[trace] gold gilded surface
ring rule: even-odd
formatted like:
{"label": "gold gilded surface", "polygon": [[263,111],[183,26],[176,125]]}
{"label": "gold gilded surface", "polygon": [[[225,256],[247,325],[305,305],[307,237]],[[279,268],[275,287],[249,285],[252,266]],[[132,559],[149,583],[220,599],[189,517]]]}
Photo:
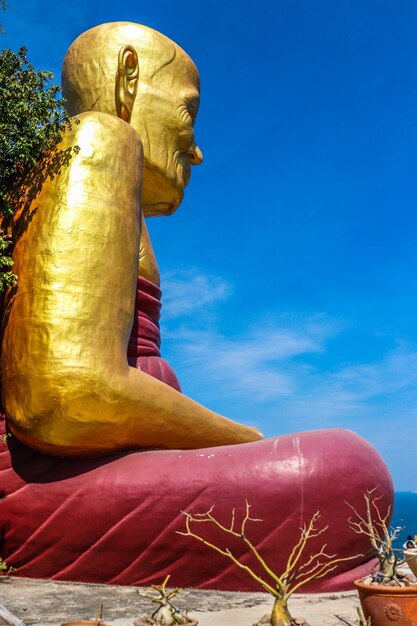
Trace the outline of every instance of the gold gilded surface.
{"label": "gold gilded surface", "polygon": [[159,287],[160,285],[160,274],[158,266],[144,218],[142,213],[141,225],[140,246],[138,274]]}
{"label": "gold gilded surface", "polygon": [[194,448],[245,442],[262,438],[258,431],[216,414],[156,379],[128,365],[126,354],[133,318],[138,264],[140,273],[158,285],[159,273],[142,215],[170,214],[178,207],[190,174],[190,165],[201,163],[202,155],[194,140],[193,125],[198,106],[199,92],[198,72],[191,60],[178,46],[154,30],[131,23],[113,23],[92,29],[77,39],[66,55],[63,71],[63,86],[73,114],[80,120],[63,138],[62,151],[77,145],[80,149],[57,174],[44,180],[40,192],[22,214],[17,213],[15,227],[14,270],[19,277],[17,286],[6,294],[2,356],[2,399],[12,431],[26,444],[44,452],[69,456],[98,455],[118,450],[148,448]]}
{"label": "gold gilded surface", "polygon": [[[75,115],[85,111],[100,111],[116,115],[119,109],[126,105],[130,110],[130,123],[138,133],[142,141],[145,158],[141,207],[145,216],[168,215],[175,211],[181,201],[191,174],[190,166],[201,163],[203,156],[194,139],[193,124],[198,111],[200,98],[199,92],[200,84],[198,72],[192,60],[181,48],[165,36],[150,28],[127,22],[115,22],[96,27],[80,35],[70,47],[65,57],[62,72],[62,86],[69,113]],[[124,72],[120,64],[120,56],[127,45],[137,52],[139,78],[135,101],[131,103],[131,95],[137,73],[132,55],[124,55],[128,66]]]}

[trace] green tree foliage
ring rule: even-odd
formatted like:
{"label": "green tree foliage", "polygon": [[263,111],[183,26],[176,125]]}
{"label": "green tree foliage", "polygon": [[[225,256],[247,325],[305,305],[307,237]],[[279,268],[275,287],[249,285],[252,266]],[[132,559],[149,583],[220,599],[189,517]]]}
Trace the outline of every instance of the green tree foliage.
{"label": "green tree foliage", "polygon": [[7,564],[0,556],[0,576],[6,575],[6,576],[11,573],[14,569],[13,567],[7,565]]}
{"label": "green tree foliage", "polygon": [[[63,100],[59,98],[60,88],[52,83],[53,77],[51,72],[38,70],[28,61],[26,48],[22,47],[16,52],[5,48],[0,54],[0,214],[2,218],[12,215],[19,203],[20,193],[29,176],[32,176],[36,165],[54,151],[64,130],[70,127],[70,120],[65,110]],[[10,254],[11,240],[4,227],[0,232],[0,293],[6,287],[14,284],[17,277],[11,272],[12,262]],[[0,7],[6,8],[5,0],[0,0]]]}

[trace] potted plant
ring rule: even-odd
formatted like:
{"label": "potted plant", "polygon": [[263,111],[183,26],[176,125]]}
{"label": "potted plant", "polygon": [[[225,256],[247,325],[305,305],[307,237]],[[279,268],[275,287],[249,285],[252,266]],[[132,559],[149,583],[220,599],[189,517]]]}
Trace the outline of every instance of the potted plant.
{"label": "potted plant", "polygon": [[367,535],[378,560],[379,568],[376,572],[362,579],[355,581],[364,615],[366,619],[371,621],[372,626],[417,626],[417,579],[399,571],[398,567],[404,562],[401,557],[402,550],[394,547],[394,542],[402,528],[393,528],[389,523],[391,511],[389,507],[385,514],[380,511],[378,503],[380,499],[374,495],[375,490],[371,490],[364,495],[365,503],[365,514],[361,515],[353,506],[349,505],[354,513],[354,517],[349,518],[349,524],[352,530],[358,533]]}
{"label": "potted plant", "polygon": [[171,601],[181,590],[178,587],[169,591],[165,588],[171,575],[168,575],[161,585],[153,585],[150,587],[158,593],[152,594],[147,592],[143,592],[138,589],[136,591],[142,597],[146,598],[159,605],[151,615],[139,618],[134,621],[134,626],[147,626],[161,624],[167,626],[182,624],[186,626],[197,626],[198,622],[188,617],[186,613],[181,611],[173,605]]}
{"label": "potted plant", "polygon": [[[302,586],[311,581],[322,577],[335,568],[341,562],[356,558],[357,556],[338,558],[336,554],[330,555],[326,553],[326,543],[316,552],[306,555],[306,549],[309,541],[321,535],[327,530],[327,526],[320,528],[318,522],[320,515],[319,510],[314,514],[309,523],[300,528],[300,536],[296,545],[292,547],[287,563],[283,572],[279,573],[274,572],[264,559],[247,535],[246,526],[248,522],[261,522],[262,520],[250,517],[250,504],[246,501],[246,512],[240,525],[236,525],[235,507],[232,511],[230,526],[223,525],[213,514],[213,507],[204,513],[182,512],[185,517],[185,531],[177,533],[194,539],[224,556],[231,561],[259,583],[260,587],[274,598],[274,602],[271,614],[263,617],[255,626],[292,626],[301,625],[308,626],[307,621],[302,618],[295,618],[291,615],[288,605],[288,601],[292,594],[298,591]],[[197,525],[207,523],[213,524],[227,536],[233,537],[243,542],[249,549],[264,572],[264,577],[260,576],[250,567],[239,560],[229,548],[223,548],[210,542],[194,530]]]}

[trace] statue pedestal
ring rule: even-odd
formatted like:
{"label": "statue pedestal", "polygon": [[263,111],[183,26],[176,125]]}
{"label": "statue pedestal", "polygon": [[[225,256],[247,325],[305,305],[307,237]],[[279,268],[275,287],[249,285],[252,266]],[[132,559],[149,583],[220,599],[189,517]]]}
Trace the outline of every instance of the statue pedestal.
{"label": "statue pedestal", "polygon": [[[370,570],[367,538],[349,531],[347,520],[350,513],[346,500],[362,511],[364,490],[378,487],[382,512],[393,500],[392,482],[386,467],[376,451],[364,440],[349,430],[321,430],[289,435],[247,444],[199,450],[138,452],[97,459],[61,459],[38,453],[22,445],[12,436],[0,450],[0,514],[2,538],[0,553],[20,576],[130,585],[147,585],[161,582],[168,573],[174,586],[250,591],[259,590],[255,582],[227,560],[193,539],[175,533],[185,528],[181,510],[204,512],[214,505],[216,516],[225,523],[230,520],[231,508],[236,505],[238,516],[244,513],[246,498],[252,506],[251,515],[264,521],[248,524],[247,533],[272,568],[279,571],[299,536],[299,527],[320,508],[322,526],[329,524],[328,532],[310,545],[311,551],[327,542],[329,552],[344,556],[364,554],[355,560],[343,563],[326,578],[313,582],[309,591],[330,591],[351,588],[353,580]],[[253,558],[239,541],[235,544],[204,523],[197,529],[210,539],[229,546],[247,563],[253,564]]]}

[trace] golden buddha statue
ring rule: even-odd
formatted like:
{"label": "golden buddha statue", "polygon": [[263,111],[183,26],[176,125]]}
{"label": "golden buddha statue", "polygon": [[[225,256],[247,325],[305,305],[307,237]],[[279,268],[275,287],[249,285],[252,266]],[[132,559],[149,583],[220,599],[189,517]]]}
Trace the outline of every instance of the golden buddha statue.
{"label": "golden buddha statue", "polygon": [[[79,121],[64,135],[60,149],[65,150],[78,145],[79,151],[56,176],[48,178],[25,212],[25,228],[15,229],[14,267],[19,283],[6,294],[2,354],[2,394],[9,427],[20,440],[34,449],[60,456],[96,456],[115,451],[150,448],[197,448],[254,441],[263,437],[256,429],[238,424],[207,409],[161,381],[128,364],[126,353],[133,321],[137,273],[159,286],[159,272],[142,216],[169,215],[179,207],[192,165],[200,164],[203,156],[195,141],[193,127],[199,104],[199,78],[195,65],[180,47],[153,29],[124,21],[98,26],[81,35],[68,50],[63,67],[63,89],[69,112]],[[16,223],[23,217],[17,210]]]}
{"label": "golden buddha statue", "polygon": [[[317,591],[347,590],[355,580],[370,570],[367,538],[339,532],[346,520],[346,501],[360,509],[365,491],[378,489],[381,505],[392,504],[393,485],[385,464],[369,443],[349,431],[327,429],[263,439],[257,430],[236,423],[203,407],[179,392],[178,380],[158,352],[159,272],[143,217],[170,214],[179,206],[193,166],[202,162],[202,155],[194,139],[193,126],[199,103],[199,78],[194,64],[181,48],[155,30],[123,21],[96,27],[81,35],[68,50],[63,67],[63,88],[70,113],[78,120],[64,136],[57,156],[37,167],[38,179],[29,180],[12,224],[14,269],[19,282],[5,294],[1,372],[2,394],[8,425],[17,438],[8,439],[0,449],[0,516],[3,523],[2,554],[22,576],[132,585],[156,583],[170,572],[178,585],[253,592],[257,583],[206,552],[188,546],[188,538],[173,533],[183,527],[179,511],[215,508],[220,520],[229,518],[231,503],[249,501],[264,520],[253,542],[276,572],[286,568],[288,549],[299,541],[299,529],[320,509],[330,530],[326,536],[330,551],[340,557],[364,554],[318,582]],[[66,458],[104,455],[124,450],[128,452],[96,459]],[[216,527],[207,533],[207,540],[216,543]],[[250,563],[251,553],[242,554],[242,563]],[[5,432],[4,418],[0,414],[0,435]]]}

